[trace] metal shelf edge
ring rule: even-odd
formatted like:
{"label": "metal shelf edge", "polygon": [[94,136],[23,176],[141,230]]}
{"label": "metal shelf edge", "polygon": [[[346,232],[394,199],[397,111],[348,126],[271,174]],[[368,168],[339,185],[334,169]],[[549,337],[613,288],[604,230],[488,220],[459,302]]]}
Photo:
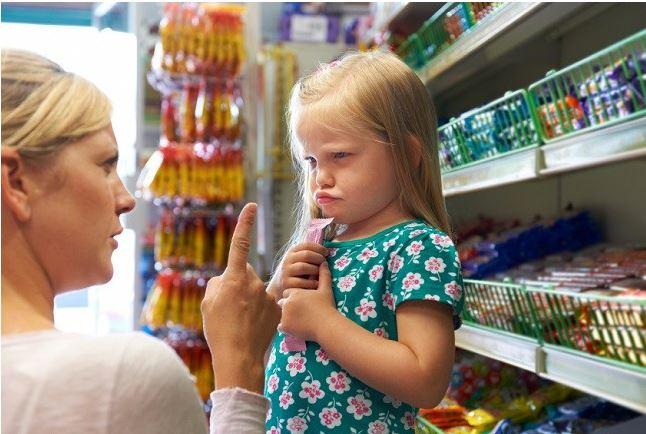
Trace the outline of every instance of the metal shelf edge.
{"label": "metal shelf edge", "polygon": [[465,350],[477,353],[490,358],[496,359],[529,371],[536,372],[537,368],[538,352],[540,348],[538,344],[522,337],[516,337],[487,330],[465,324],[455,333],[456,346]]}
{"label": "metal shelf edge", "polygon": [[553,348],[545,345],[541,350],[543,360],[544,370],[538,374],[543,377],[600,397],[642,413],[646,413],[646,374],[590,359]]}

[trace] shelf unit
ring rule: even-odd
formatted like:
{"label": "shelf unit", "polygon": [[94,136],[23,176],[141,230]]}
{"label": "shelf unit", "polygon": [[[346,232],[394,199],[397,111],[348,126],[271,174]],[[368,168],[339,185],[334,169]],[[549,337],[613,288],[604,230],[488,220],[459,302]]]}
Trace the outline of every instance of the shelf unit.
{"label": "shelf unit", "polygon": [[634,120],[560,140],[545,145],[507,154],[493,159],[479,161],[441,175],[445,194],[448,197],[457,195],[565,173],[569,173],[578,170],[634,159],[646,158],[646,117]]}
{"label": "shelf unit", "polygon": [[646,413],[646,374],[643,370],[626,368],[600,358],[586,357],[559,347],[548,345],[541,345],[531,339],[498,331],[464,324],[456,333],[456,346],[463,349],[516,366],[535,373],[540,376],[606,399],[640,412]]}
{"label": "shelf unit", "polygon": [[[646,118],[639,118],[507,154],[476,162],[443,173],[442,182],[449,209],[453,207],[471,218],[485,212],[508,218],[516,211],[528,218],[534,208],[549,205],[547,213],[561,209],[573,196],[579,198],[577,205],[590,206],[605,215],[604,225],[614,226],[606,233],[620,236],[608,240],[646,242],[646,231],[634,226],[632,239],[621,227],[638,223],[646,208],[641,202],[628,212],[613,210],[604,213],[604,206],[630,208],[633,200],[643,194],[632,195],[646,184],[646,171],[641,170],[641,162],[646,163]],[[536,80],[549,69],[563,67],[643,28],[635,18],[637,6],[537,3],[510,3],[496,11],[416,72],[436,101],[447,104],[447,118],[492,100],[503,87],[520,88]],[[533,372],[542,377],[606,399],[642,413],[646,413],[646,370],[599,357],[586,355],[521,336],[466,323],[455,335],[457,347]],[[513,84],[505,84],[503,62],[516,62],[508,73],[524,72],[518,64],[530,63],[522,77],[514,76]],[[621,21],[626,26],[600,26],[605,15],[611,23]],[[623,187],[629,188],[625,195],[610,191]],[[588,182],[597,176],[600,186]],[[584,32],[591,35],[588,42],[581,36]],[[535,60],[530,53],[535,49],[537,53]],[[477,191],[484,197],[471,196]]]}

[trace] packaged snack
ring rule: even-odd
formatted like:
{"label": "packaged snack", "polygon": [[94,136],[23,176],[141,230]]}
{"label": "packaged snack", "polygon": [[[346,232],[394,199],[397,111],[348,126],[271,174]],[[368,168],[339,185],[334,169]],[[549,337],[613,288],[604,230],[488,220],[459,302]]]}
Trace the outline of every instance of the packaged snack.
{"label": "packaged snack", "polygon": [[[313,219],[310,223],[305,238],[305,242],[312,242],[320,244],[323,242],[325,229],[333,220],[333,218],[327,218],[325,219]],[[285,338],[285,345],[288,351],[305,351],[306,347],[305,341],[288,335]]]}

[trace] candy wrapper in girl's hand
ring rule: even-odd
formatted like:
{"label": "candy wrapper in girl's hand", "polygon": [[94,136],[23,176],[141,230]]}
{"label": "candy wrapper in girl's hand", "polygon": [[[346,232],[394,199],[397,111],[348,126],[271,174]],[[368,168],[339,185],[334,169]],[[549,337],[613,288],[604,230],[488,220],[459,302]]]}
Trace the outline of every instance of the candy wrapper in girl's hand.
{"label": "candy wrapper in girl's hand", "polygon": [[[313,219],[310,223],[305,238],[305,242],[314,242],[322,245],[324,238],[324,230],[333,220],[333,218],[328,218],[326,219]],[[288,351],[293,352],[306,350],[306,344],[304,340],[287,335],[285,338],[285,345]]]}

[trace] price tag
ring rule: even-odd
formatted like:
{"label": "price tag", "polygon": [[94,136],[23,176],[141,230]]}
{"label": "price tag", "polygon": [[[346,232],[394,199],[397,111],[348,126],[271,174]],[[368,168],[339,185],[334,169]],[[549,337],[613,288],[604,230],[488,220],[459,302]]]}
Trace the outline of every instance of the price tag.
{"label": "price tag", "polygon": [[328,29],[328,18],[324,16],[293,15],[291,18],[290,38],[292,41],[309,42],[326,42]]}

